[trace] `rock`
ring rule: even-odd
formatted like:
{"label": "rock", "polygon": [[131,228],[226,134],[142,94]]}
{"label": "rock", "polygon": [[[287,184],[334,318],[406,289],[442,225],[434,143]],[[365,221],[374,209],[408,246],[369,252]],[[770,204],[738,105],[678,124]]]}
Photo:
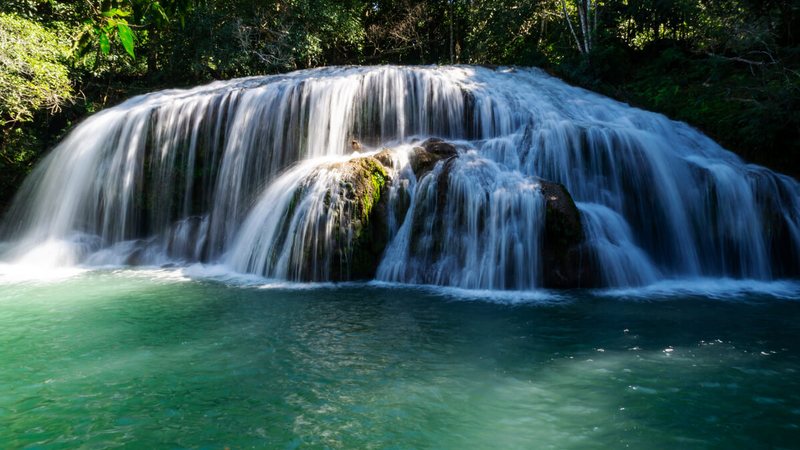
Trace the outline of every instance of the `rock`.
{"label": "rock", "polygon": [[[544,197],[546,210],[541,253],[543,272],[542,287],[561,289],[591,287],[600,285],[593,254],[585,241],[580,212],[570,194],[563,185],[546,180],[540,179],[539,183]],[[422,236],[426,222],[432,221],[433,236],[445,236],[442,210],[448,201],[447,195],[449,175],[454,158],[459,155],[454,145],[437,138],[431,138],[416,147],[410,157],[411,167],[418,179],[424,177],[440,161],[444,161],[445,165],[437,181],[437,190],[436,210],[419,209],[412,222],[413,236]],[[441,243],[435,241],[430,251],[436,252]],[[412,241],[412,249],[417,252],[419,243]]]}
{"label": "rock", "polygon": [[453,144],[446,142],[441,139],[437,138],[429,138],[419,146],[429,153],[430,153],[444,157],[454,156],[457,154],[457,150]]}
{"label": "rock", "polygon": [[[330,189],[326,197],[330,210],[338,215],[335,219],[338,229],[332,250],[332,257],[327,259],[330,265],[326,270],[330,281],[373,279],[388,241],[388,189],[390,181],[386,169],[393,166],[393,157],[391,149],[384,149],[373,156],[355,158],[348,161],[330,166],[340,173],[339,185]],[[456,147],[440,139],[428,139],[415,149],[410,158],[412,167],[417,177],[421,177],[430,171],[437,162],[457,156]],[[313,274],[320,273],[320,268],[307,267],[302,270],[304,279],[315,279]],[[446,192],[447,172],[438,181],[442,192]],[[304,258],[309,262],[325,260],[320,254],[317,258]]]}
{"label": "rock", "polygon": [[384,148],[379,152],[372,157],[377,160],[386,168],[390,168],[394,165],[393,161],[392,150]]}
{"label": "rock", "polygon": [[[338,229],[334,237],[333,247],[325,250],[332,252],[328,269],[329,281],[363,280],[373,278],[388,240],[388,232],[386,218],[385,194],[388,187],[389,179],[386,169],[376,157],[361,157],[330,166],[340,172],[339,186],[332,186],[325,196],[331,213],[338,215],[335,219]],[[308,274],[318,272],[309,269],[303,271]],[[320,257],[317,261],[326,260]]]}
{"label": "rock", "polygon": [[596,287],[599,282],[592,253],[586,243],[580,216],[580,212],[570,194],[563,185],[545,180],[539,180],[542,192],[545,198],[546,206],[545,225],[542,242],[543,286],[547,288],[555,288],[562,289],[567,288]]}
{"label": "rock", "polygon": [[[768,245],[768,251],[773,278],[800,278],[800,246],[793,237],[792,222],[796,220],[794,216],[798,213],[791,206],[793,202],[792,193],[780,179],[773,173],[766,171],[754,172],[750,173],[751,181],[755,183],[756,191],[759,198],[758,206],[763,229],[762,233]],[[748,274],[736,274],[736,276],[745,276]]]}
{"label": "rock", "polygon": [[417,179],[421,179],[426,174],[431,171],[437,162],[457,156],[458,154],[455,146],[440,139],[436,138],[430,138],[423,142],[419,147],[415,147],[410,156],[410,165]]}
{"label": "rock", "polygon": [[[324,251],[331,251],[332,258],[327,259],[329,266],[326,271],[330,281],[363,280],[373,278],[388,242],[388,190],[390,181],[386,168],[393,165],[392,150],[384,149],[374,156],[360,157],[331,166],[340,173],[339,186],[332,186],[326,197],[330,211],[338,215],[335,219],[338,229],[333,247]],[[598,284],[594,260],[585,240],[580,213],[571,196],[563,185],[545,180],[538,180],[545,199],[546,211],[541,253],[543,272],[543,287],[560,289],[567,288],[592,287]],[[409,218],[417,230],[413,235],[419,237],[426,223],[434,229],[433,236],[445,236],[445,224],[442,220],[442,209],[447,203],[448,181],[453,159],[459,155],[454,145],[438,139],[428,139],[413,151],[410,162],[417,177],[421,178],[431,171],[437,162],[444,161],[445,165],[437,181],[435,209],[420,208],[417,212],[419,217]],[[441,242],[434,242],[429,250],[435,252]],[[303,271],[308,274],[320,272],[309,268]],[[322,261],[321,254],[315,261]]]}

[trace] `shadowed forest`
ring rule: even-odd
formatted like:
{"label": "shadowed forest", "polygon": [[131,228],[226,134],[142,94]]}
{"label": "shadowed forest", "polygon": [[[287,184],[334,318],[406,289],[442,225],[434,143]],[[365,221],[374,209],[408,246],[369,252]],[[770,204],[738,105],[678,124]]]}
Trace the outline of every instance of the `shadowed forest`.
{"label": "shadowed forest", "polygon": [[0,7],[0,199],[3,210],[30,168],[79,120],[124,98],[162,88],[191,86],[212,80],[275,73],[327,65],[370,64],[471,64],[537,66],[572,83],[693,125],[748,160],[797,177],[800,155],[800,0],[643,0],[557,0],[535,1],[503,0],[382,1],[274,0],[80,0],[5,0]]}

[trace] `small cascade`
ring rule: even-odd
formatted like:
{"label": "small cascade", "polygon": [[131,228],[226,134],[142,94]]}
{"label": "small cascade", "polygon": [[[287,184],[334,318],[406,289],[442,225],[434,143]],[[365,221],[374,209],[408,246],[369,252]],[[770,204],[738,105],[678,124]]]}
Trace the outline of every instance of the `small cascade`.
{"label": "small cascade", "polygon": [[421,179],[413,194],[412,205],[403,224],[388,250],[378,271],[378,278],[382,280],[418,284],[433,284],[466,288],[527,290],[536,287],[540,278],[540,251],[544,221],[544,200],[538,184],[516,172],[503,171],[495,162],[481,157],[473,150],[459,157],[437,163],[432,172]]}
{"label": "small cascade", "polygon": [[660,278],[658,270],[645,252],[631,241],[632,233],[627,223],[620,214],[605,206],[594,203],[577,204],[582,214],[584,227],[589,245],[592,249],[600,267],[602,267],[602,284],[608,286],[636,286],[654,283]]}
{"label": "small cascade", "polygon": [[468,66],[426,67],[336,67],[219,82],[187,90],[168,90],[137,97],[92,116],[74,129],[29,176],[4,220],[0,260],[38,266],[188,264],[198,262],[224,264],[237,271],[278,279],[319,281],[375,278],[393,282],[434,284],[467,288],[528,290],[544,286],[639,286],[667,278],[728,277],[766,280],[800,276],[800,185],[796,180],[744,162],[691,127],[566,84],[536,69],[492,69]]}
{"label": "small cascade", "polygon": [[[364,247],[376,238],[371,234],[380,230],[381,225],[370,224],[369,220],[380,220],[371,213],[381,198],[387,178],[386,169],[374,158],[355,157],[351,158],[319,158],[306,161],[277,178],[262,194],[246,219],[225,260],[232,267],[242,272],[261,274],[270,278],[309,281],[345,280],[374,273],[358,258],[363,258]],[[379,253],[372,256],[373,261],[380,257]]]}

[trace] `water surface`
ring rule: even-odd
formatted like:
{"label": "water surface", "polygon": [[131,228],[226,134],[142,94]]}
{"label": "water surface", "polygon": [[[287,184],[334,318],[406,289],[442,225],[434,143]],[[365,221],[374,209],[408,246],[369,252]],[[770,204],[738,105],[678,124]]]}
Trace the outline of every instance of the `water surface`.
{"label": "water surface", "polygon": [[120,446],[147,448],[715,448],[792,448],[800,441],[800,305],[797,284],[710,283],[721,290],[703,295],[665,286],[637,290],[493,295],[488,293],[376,285],[235,285],[219,280],[189,279],[179,270],[107,270],[82,273],[54,281],[0,281],[0,440],[4,448],[102,448]]}

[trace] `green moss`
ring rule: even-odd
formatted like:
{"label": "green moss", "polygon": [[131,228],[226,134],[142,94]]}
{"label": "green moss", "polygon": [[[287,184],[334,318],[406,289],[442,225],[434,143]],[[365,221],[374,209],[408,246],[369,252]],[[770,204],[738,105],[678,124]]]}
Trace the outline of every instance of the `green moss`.
{"label": "green moss", "polygon": [[363,163],[369,175],[369,185],[361,199],[361,220],[366,223],[369,219],[370,214],[375,204],[379,202],[383,189],[386,184],[388,176],[386,171],[381,164],[374,160],[365,158]]}
{"label": "green moss", "polygon": [[351,238],[342,251],[346,258],[349,279],[364,279],[373,277],[377,263],[385,247],[387,239],[387,232],[384,214],[385,210],[378,207],[383,197],[389,178],[385,168],[380,162],[373,158],[369,157],[350,161],[350,166],[349,176],[355,190],[355,196],[353,200],[347,227],[352,231]]}

